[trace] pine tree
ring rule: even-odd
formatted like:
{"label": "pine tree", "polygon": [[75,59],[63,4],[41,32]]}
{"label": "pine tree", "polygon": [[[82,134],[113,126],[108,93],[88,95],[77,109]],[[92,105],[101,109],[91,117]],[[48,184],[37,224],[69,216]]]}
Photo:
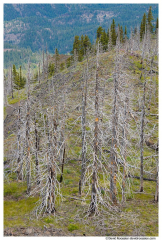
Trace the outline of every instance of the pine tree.
{"label": "pine tree", "polygon": [[83,57],[85,53],[84,52],[84,37],[85,36],[81,35],[80,45],[80,49],[79,56],[78,60],[81,61],[83,60]]}
{"label": "pine tree", "polygon": [[48,68],[49,77],[52,77],[54,75],[55,71],[55,67],[54,63],[51,63],[50,61]]}
{"label": "pine tree", "polygon": [[153,33],[153,28],[154,28],[152,24],[152,20],[154,20],[152,13],[152,7],[150,6],[147,18],[148,26],[151,33]]}
{"label": "pine tree", "polygon": [[108,39],[107,35],[105,31],[105,29],[104,29],[101,35],[101,39],[100,37],[103,48],[103,50],[107,50],[108,46]]}
{"label": "pine tree", "polygon": [[146,27],[146,15],[144,12],[143,18],[141,22],[140,31],[140,38],[142,39],[145,33]]}
{"label": "pine tree", "polygon": [[19,80],[19,87],[20,89],[24,88],[24,87],[26,83],[26,78],[22,76],[22,74],[21,65],[20,67]]}
{"label": "pine tree", "polygon": [[111,32],[112,36],[111,34],[112,41],[112,45],[116,45],[116,39],[117,37],[115,29],[116,25],[115,24],[115,20],[113,19],[111,26]]}
{"label": "pine tree", "polygon": [[91,47],[91,43],[89,38],[86,34],[83,41],[84,51],[85,55],[89,47],[90,49]]}
{"label": "pine tree", "polygon": [[103,32],[103,29],[100,25],[97,30],[97,39],[101,39],[100,38]]}
{"label": "pine tree", "polygon": [[123,30],[122,26],[120,26],[120,42],[123,43],[124,41]]}
{"label": "pine tree", "polygon": [[79,54],[80,46],[80,41],[79,36],[76,35],[74,40],[73,47],[72,54],[74,54],[74,49],[76,49],[76,54]]}
{"label": "pine tree", "polygon": [[124,35],[127,36],[127,27],[125,25],[125,28]]}
{"label": "pine tree", "polygon": [[14,63],[13,66],[13,72],[12,70],[13,78],[14,88],[17,89],[21,88],[20,87],[20,83],[19,74],[16,70],[16,67]]}
{"label": "pine tree", "polygon": [[158,19],[158,17],[156,21],[156,26],[155,33],[157,33],[157,30],[159,26]]}
{"label": "pine tree", "polygon": [[55,72],[59,71],[58,70],[59,54],[59,52],[57,48],[55,48]]}
{"label": "pine tree", "polygon": [[107,36],[109,42],[110,32],[109,27],[107,31]]}

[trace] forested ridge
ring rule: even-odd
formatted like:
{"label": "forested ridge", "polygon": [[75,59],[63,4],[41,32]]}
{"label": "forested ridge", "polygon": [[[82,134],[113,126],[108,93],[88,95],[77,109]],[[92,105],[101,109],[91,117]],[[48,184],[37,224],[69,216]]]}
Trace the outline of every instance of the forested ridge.
{"label": "forested ridge", "polygon": [[59,49],[55,47],[54,55],[49,54],[47,44],[42,52],[38,64],[32,69],[29,57],[27,72],[22,72],[22,67],[14,64],[4,71],[4,234],[8,236],[145,236],[158,236],[158,202],[159,198],[158,159],[158,31],[158,20],[154,22],[151,6],[147,13],[143,14],[140,27],[132,28],[130,37],[127,36],[127,27],[112,20],[110,26],[107,31],[102,25],[98,27],[96,33],[96,41],[92,44],[87,34],[74,36],[71,55],[63,55],[59,53]]}
{"label": "forested ridge", "polygon": [[58,48],[61,54],[66,54],[70,52],[73,44],[74,36],[77,35],[88,35],[92,43],[94,41],[96,34],[96,30],[100,25],[107,30],[110,26],[113,18],[115,19],[116,24],[120,24],[127,27],[128,31],[128,36],[130,36],[131,28],[132,26],[133,30],[136,26],[140,26],[140,22],[144,12],[147,12],[150,6],[152,6],[152,11],[155,22],[158,15],[158,4],[4,4],[4,41],[20,48],[30,48],[34,52],[41,50],[47,46],[50,53],[54,53],[55,47]]}

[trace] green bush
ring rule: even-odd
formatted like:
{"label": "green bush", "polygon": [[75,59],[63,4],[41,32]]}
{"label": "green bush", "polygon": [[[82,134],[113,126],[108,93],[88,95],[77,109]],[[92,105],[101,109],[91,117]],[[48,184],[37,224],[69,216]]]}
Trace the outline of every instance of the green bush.
{"label": "green bush", "polygon": [[73,231],[79,229],[77,225],[75,224],[69,224],[68,229],[71,233]]}

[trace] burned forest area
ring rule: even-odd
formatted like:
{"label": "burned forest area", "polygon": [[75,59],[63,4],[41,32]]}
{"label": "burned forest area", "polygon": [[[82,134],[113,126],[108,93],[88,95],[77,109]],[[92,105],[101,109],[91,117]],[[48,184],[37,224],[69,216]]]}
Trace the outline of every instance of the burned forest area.
{"label": "burned forest area", "polygon": [[42,56],[38,65],[37,74],[33,74],[29,59],[27,72],[24,81],[20,68],[19,79],[14,67],[7,70],[4,75],[4,236],[158,236],[158,146],[158,27],[154,33],[146,29],[141,38],[139,29],[131,32],[130,38],[121,39],[119,27],[116,31],[116,41],[114,45],[110,36],[106,50],[103,46],[100,36],[94,45],[85,48],[84,55],[80,61],[76,47],[71,56],[59,55],[57,48],[52,58],[47,50],[42,52]]}

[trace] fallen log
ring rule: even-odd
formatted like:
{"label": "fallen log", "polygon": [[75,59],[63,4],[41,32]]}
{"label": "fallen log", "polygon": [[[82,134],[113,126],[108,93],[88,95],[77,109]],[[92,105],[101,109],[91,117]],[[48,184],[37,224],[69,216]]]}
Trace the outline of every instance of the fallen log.
{"label": "fallen log", "polygon": [[[127,178],[131,178],[140,179],[140,177],[131,175],[130,174],[125,177]],[[143,180],[150,181],[156,181],[154,182],[158,181],[156,179],[144,178],[143,179]]]}

